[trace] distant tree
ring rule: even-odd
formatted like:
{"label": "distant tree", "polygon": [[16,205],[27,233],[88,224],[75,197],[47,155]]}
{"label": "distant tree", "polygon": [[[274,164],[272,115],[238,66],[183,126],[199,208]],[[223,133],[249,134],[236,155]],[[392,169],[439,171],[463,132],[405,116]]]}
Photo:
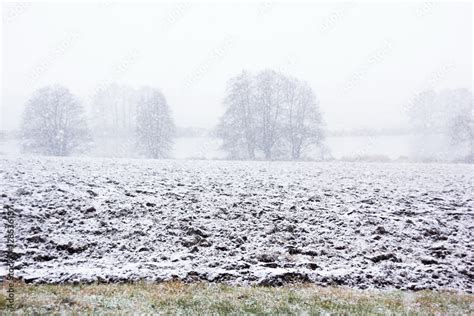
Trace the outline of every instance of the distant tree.
{"label": "distant tree", "polygon": [[225,112],[217,129],[217,135],[223,139],[223,148],[229,152],[231,158],[248,159],[255,159],[256,140],[255,111],[253,99],[253,79],[251,75],[244,71],[239,75],[229,80],[226,96],[224,102]]}
{"label": "distant tree", "polygon": [[168,156],[172,146],[175,133],[175,126],[171,116],[170,110],[164,96],[158,89],[152,88],[143,88],[138,92],[137,117],[136,126],[137,144],[138,148],[146,157],[153,158],[164,158]]}
{"label": "distant tree", "polygon": [[315,94],[311,88],[306,82],[302,82],[294,78],[286,78],[284,91],[285,95],[285,108],[283,133],[285,138],[289,143],[291,158],[295,160],[300,159],[305,149],[312,145],[322,145],[324,137],[322,117],[318,105]]}
{"label": "distant tree", "polygon": [[63,156],[70,155],[73,150],[79,150],[90,138],[85,117],[84,110],[79,101],[67,88],[57,85],[42,88],[36,91],[26,105],[23,115],[21,127],[22,145],[23,150],[27,152],[42,154],[46,155]]}
{"label": "distant tree", "polygon": [[413,127],[417,132],[426,133],[439,129],[439,125],[441,122],[440,117],[443,117],[441,109],[439,107],[440,104],[436,102],[437,94],[432,90],[428,90],[420,93],[415,96],[411,105],[409,109],[409,114],[411,122]]}
{"label": "distant tree", "polygon": [[264,154],[265,159],[272,159],[273,150],[279,143],[282,139],[283,135],[283,121],[285,96],[284,91],[284,86],[286,79],[283,75],[272,70],[265,70],[256,75],[255,99],[257,134],[257,146]]}
{"label": "distant tree", "polygon": [[[449,89],[438,92],[430,91],[423,91],[415,97],[409,112],[409,114],[412,125],[419,136],[415,144],[416,154],[421,154],[428,158],[440,156],[440,154],[448,160],[460,155],[469,156],[465,159],[469,159],[474,156],[473,149],[474,134],[472,96],[472,92],[467,89]],[[467,148],[467,152],[462,148]]]}
{"label": "distant tree", "polygon": [[447,94],[446,99],[447,107],[454,113],[449,117],[448,128],[448,132],[453,146],[461,146],[466,145],[468,151],[465,158],[466,162],[474,162],[474,119],[473,96],[471,91],[466,89],[457,89],[455,90],[451,90],[444,92]]}
{"label": "distant tree", "polygon": [[111,85],[97,91],[93,97],[92,102],[92,114],[93,131],[100,136],[118,136],[131,135],[136,128],[135,124],[136,120],[137,94],[135,90],[131,87],[124,85],[111,84]]}
{"label": "distant tree", "polygon": [[239,75],[229,80],[226,96],[224,102],[225,112],[221,119],[217,129],[217,135],[223,139],[223,149],[227,151],[232,158],[253,159],[260,153],[266,159],[272,159],[276,157],[289,157],[293,159],[300,159],[306,148],[313,144],[321,145],[323,140],[322,125],[322,120],[314,92],[306,83],[271,70],[264,70],[256,75],[252,75],[244,71]]}

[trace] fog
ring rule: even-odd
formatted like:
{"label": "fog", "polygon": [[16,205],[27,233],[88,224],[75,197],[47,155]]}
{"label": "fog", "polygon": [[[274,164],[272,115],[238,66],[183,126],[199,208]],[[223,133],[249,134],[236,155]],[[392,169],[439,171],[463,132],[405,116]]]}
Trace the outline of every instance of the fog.
{"label": "fog", "polygon": [[267,1],[235,0],[228,4],[195,0],[188,2],[88,2],[70,3],[2,3],[1,44],[0,187],[0,228],[6,238],[0,242],[0,314],[9,309],[14,314],[62,314],[159,314],[222,315],[417,314],[456,315],[473,314],[474,116],[472,85],[472,3],[406,1],[397,3]]}
{"label": "fog", "polygon": [[305,81],[314,91],[327,132],[369,130],[377,132],[382,129],[412,130],[408,111],[416,95],[427,90],[472,89],[472,6],[468,3],[404,3],[382,4],[360,3],[297,4],[268,2],[251,4],[208,4],[196,3],[138,4],[130,3],[36,4],[3,3],[2,30],[2,63],[1,130],[18,131],[25,105],[35,91],[45,86],[59,84],[68,88],[85,108],[88,120],[94,120],[93,99],[99,91],[116,84],[139,90],[142,86],[157,87],[167,100],[176,127],[196,127],[214,130],[225,111],[223,104],[229,79],[245,70],[255,74],[268,68]]}

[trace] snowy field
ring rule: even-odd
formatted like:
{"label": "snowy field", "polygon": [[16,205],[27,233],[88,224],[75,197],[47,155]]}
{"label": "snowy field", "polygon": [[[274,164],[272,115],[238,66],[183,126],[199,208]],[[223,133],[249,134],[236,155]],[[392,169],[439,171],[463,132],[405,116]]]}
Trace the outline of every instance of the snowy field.
{"label": "snowy field", "polygon": [[[197,161],[172,161],[48,158],[1,158],[0,163],[0,196],[3,218],[7,209],[14,209],[16,223],[15,274],[27,281],[53,283],[70,282],[151,280],[204,280],[234,284],[282,285],[288,282],[307,281],[323,285],[345,285],[359,288],[454,289],[472,293],[474,273],[474,225],[473,174],[472,165],[454,164],[436,164],[316,163]],[[6,249],[2,242],[1,257],[5,259]],[[1,274],[7,273],[3,264]]]}

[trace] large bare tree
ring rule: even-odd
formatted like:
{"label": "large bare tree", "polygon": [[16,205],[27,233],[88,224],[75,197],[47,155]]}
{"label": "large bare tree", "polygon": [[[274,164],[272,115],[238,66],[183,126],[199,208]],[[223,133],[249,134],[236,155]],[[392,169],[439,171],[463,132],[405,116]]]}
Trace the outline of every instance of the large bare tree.
{"label": "large bare tree", "polygon": [[23,115],[21,127],[22,147],[25,152],[37,153],[46,155],[63,156],[69,155],[75,150],[83,149],[90,137],[87,127],[84,110],[78,99],[66,88],[58,85],[54,86],[47,86],[36,91],[26,105]]}
{"label": "large bare tree", "polygon": [[273,151],[278,142],[282,140],[283,134],[282,124],[283,120],[285,96],[284,92],[285,76],[272,70],[265,70],[257,74],[256,78],[255,99],[255,106],[257,114],[257,147],[263,152],[265,159],[272,159]]}
{"label": "large bare tree", "polygon": [[291,158],[295,160],[302,158],[302,155],[307,148],[312,145],[321,145],[324,138],[322,118],[316,97],[310,86],[306,83],[294,78],[286,78],[284,87],[285,97],[284,132],[284,137],[288,142],[290,150]]}
{"label": "large bare tree", "polygon": [[254,95],[253,87],[254,81],[252,77],[249,73],[245,71],[235,77],[230,79],[228,84],[226,96],[224,102],[226,110],[217,130],[218,134],[223,140],[223,148],[229,152],[231,158],[248,159],[255,159],[256,139],[255,112],[253,99]]}
{"label": "large bare tree", "polygon": [[322,144],[323,137],[321,116],[316,98],[314,93],[307,83],[284,75],[272,70],[264,70],[255,75],[245,72],[229,80],[227,91],[224,104],[226,109],[218,127],[218,134],[223,140],[223,149],[227,151],[232,158],[251,159],[261,156],[266,159],[285,158],[300,159],[307,148],[313,144]]}
{"label": "large bare tree", "polygon": [[136,131],[137,135],[137,147],[146,157],[153,158],[165,158],[168,156],[172,146],[175,133],[175,126],[166,99],[159,89],[146,87],[141,89],[138,94],[137,119],[137,127]]}

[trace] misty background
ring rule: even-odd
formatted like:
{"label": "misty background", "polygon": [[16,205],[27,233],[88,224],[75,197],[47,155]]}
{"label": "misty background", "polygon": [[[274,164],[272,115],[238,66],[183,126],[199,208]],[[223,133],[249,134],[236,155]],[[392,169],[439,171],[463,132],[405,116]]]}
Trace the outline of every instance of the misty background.
{"label": "misty background", "polygon": [[[420,140],[410,114],[418,94],[428,90],[441,94],[454,89],[472,89],[472,5],[468,3],[417,3],[379,4],[360,3],[286,4],[268,2],[251,4],[205,4],[185,3],[163,4],[102,3],[98,4],[33,4],[11,3],[2,4],[2,73],[1,120],[2,140],[0,150],[1,154],[20,154],[17,136],[25,105],[36,90],[48,85],[61,84],[77,96],[85,108],[90,125],[94,125],[94,99],[100,91],[115,86],[138,90],[143,86],[159,88],[166,98],[178,133],[171,151],[171,158],[225,158],[220,139],[213,132],[225,110],[223,105],[228,80],[244,70],[255,72],[272,69],[306,81],[314,90],[326,129],[325,152],[308,153],[307,157],[315,159],[348,159],[369,155],[380,160],[416,157],[420,142],[433,144],[426,158],[457,159],[457,154],[450,148],[440,146],[446,136],[435,135]],[[116,140],[96,138],[95,143],[85,155],[112,157],[137,157],[136,151]]]}

